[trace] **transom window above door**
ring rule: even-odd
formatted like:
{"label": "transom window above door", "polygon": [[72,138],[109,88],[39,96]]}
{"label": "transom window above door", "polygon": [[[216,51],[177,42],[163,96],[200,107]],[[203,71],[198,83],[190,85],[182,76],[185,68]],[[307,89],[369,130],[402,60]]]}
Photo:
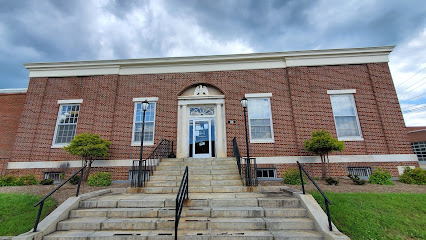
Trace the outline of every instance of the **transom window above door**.
{"label": "transom window above door", "polygon": [[215,113],[215,108],[212,106],[203,106],[201,107],[190,107],[190,111],[189,112],[190,116],[213,116]]}

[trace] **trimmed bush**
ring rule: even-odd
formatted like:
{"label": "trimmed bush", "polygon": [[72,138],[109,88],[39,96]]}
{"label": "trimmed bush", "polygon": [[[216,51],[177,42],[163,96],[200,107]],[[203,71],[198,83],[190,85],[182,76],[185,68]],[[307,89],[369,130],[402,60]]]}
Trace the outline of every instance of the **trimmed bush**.
{"label": "trimmed bush", "polygon": [[391,178],[391,176],[388,170],[383,170],[380,168],[377,169],[377,170],[372,173],[369,177],[369,182],[373,184],[386,185],[394,185],[394,183],[390,180]]}
{"label": "trimmed bush", "polygon": [[89,176],[88,181],[88,185],[91,186],[107,186],[111,185],[111,173],[103,172],[97,172],[99,173],[92,174]]}
{"label": "trimmed bush", "polygon": [[410,167],[407,167],[404,172],[399,178],[399,181],[408,184],[412,184],[425,185],[426,183],[426,170],[424,170],[420,168],[411,169]]}
{"label": "trimmed bush", "polygon": [[73,185],[77,185],[79,183],[80,179],[80,175],[76,175],[70,179],[69,183],[71,183]]}
{"label": "trimmed bush", "polygon": [[19,186],[30,185],[34,185],[38,184],[38,182],[34,175],[25,175],[20,177],[16,177],[12,175],[8,175],[6,176],[0,177],[0,186]]}
{"label": "trimmed bush", "polygon": [[357,175],[353,175],[349,174],[348,177],[357,185],[364,185],[366,182],[366,180],[360,179],[361,178]]}
{"label": "trimmed bush", "polygon": [[337,186],[339,184],[339,180],[335,179],[331,177],[327,177],[326,179],[325,177],[325,180],[328,186],[329,185],[333,185]]}
{"label": "trimmed bush", "polygon": [[46,178],[48,179],[43,179],[40,183],[40,184],[45,185],[52,185],[54,182],[55,181],[51,178]]}
{"label": "trimmed bush", "polygon": [[[282,177],[285,184],[295,185],[299,185],[303,184],[301,183],[299,170],[295,168],[290,168],[292,169],[289,169],[284,172]],[[302,174],[304,184],[306,184],[306,178],[305,174]]]}

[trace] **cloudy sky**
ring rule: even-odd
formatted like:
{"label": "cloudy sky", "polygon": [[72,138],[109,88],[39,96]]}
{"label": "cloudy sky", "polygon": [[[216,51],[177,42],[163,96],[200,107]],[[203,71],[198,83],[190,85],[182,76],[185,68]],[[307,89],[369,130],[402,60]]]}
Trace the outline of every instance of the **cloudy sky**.
{"label": "cloudy sky", "polygon": [[154,0],[150,1],[120,0],[0,0],[0,88],[26,88],[28,83],[28,72],[21,64],[31,62],[43,62],[135,58],[185,56],[261,52],[362,47],[396,45],[394,52],[390,56],[390,67],[407,126],[426,125],[426,1],[422,0],[278,0],[239,0],[176,0],[172,1]]}

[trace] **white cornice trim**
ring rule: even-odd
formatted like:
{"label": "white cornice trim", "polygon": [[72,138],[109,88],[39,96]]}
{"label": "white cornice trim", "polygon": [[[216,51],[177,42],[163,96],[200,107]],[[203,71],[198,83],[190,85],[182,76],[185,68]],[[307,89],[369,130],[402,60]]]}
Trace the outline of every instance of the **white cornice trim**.
{"label": "white cornice trim", "polygon": [[9,89],[0,89],[0,94],[12,94],[21,93],[25,93],[27,92],[27,88],[13,88]]}
{"label": "white cornice trim", "polygon": [[357,64],[381,62],[389,62],[388,56],[395,46],[385,46],[383,47],[356,48],[298,51],[225,55],[162,58],[138,59],[112,60],[42,63],[27,63],[23,65],[29,70],[29,77],[56,77],[79,76],[104,75],[123,75],[146,74],[171,73],[186,72],[200,72],[257,69],[280,68],[303,66],[337,65],[348,64]]}
{"label": "white cornice trim", "polygon": [[146,100],[149,102],[157,102],[159,98],[157,97],[139,97],[137,98],[133,98],[133,102],[142,102]]}
{"label": "white cornice trim", "polygon": [[68,99],[66,100],[59,100],[58,99],[57,104],[74,104],[83,103],[83,99]]}
{"label": "white cornice trim", "polygon": [[246,96],[244,97],[249,98],[261,98],[270,97],[268,98],[272,97],[272,93],[248,93],[244,95]]}
{"label": "white cornice trim", "polygon": [[356,89],[344,89],[340,90],[327,90],[327,94],[331,95],[338,94],[352,94],[356,93]]}

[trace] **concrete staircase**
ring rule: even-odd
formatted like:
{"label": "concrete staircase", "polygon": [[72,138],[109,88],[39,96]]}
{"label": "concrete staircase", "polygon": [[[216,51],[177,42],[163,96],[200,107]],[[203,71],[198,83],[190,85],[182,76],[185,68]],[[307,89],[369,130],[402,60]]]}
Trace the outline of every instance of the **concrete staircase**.
{"label": "concrete staircase", "polygon": [[56,232],[47,235],[43,239],[174,239],[175,198],[185,166],[189,165],[189,181],[190,200],[185,203],[179,227],[179,239],[324,239],[321,235],[315,231],[314,222],[308,218],[306,210],[301,208],[299,199],[291,197],[283,193],[245,192],[247,188],[243,186],[238,174],[234,158],[224,158],[222,159],[163,159],[142,193],[137,194],[125,193],[104,195],[82,201],[78,209],[71,211],[68,219],[58,223]]}

